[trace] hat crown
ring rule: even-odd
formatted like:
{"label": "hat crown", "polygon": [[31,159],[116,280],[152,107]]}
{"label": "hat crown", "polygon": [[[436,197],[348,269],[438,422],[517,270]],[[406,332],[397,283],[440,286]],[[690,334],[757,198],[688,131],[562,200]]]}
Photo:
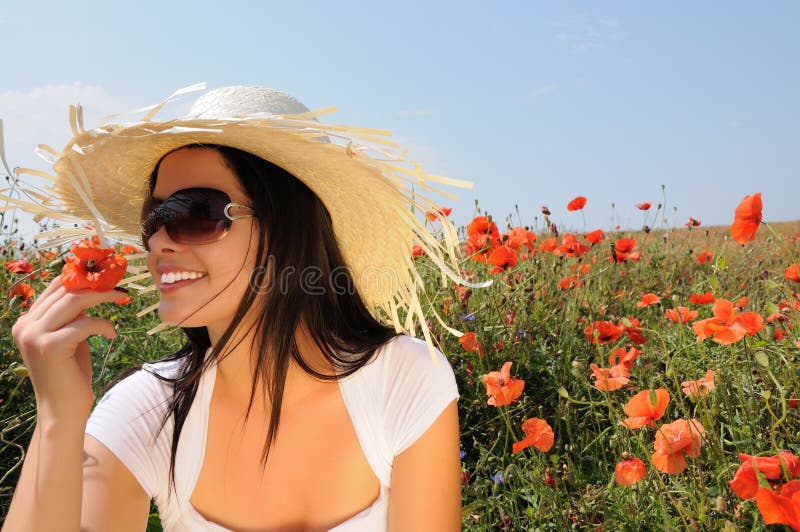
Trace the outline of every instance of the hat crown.
{"label": "hat crown", "polygon": [[202,119],[216,119],[264,114],[276,115],[293,114],[300,114],[310,111],[305,105],[290,95],[276,89],[256,86],[229,86],[209,91],[200,97],[193,103],[189,112],[189,116]]}

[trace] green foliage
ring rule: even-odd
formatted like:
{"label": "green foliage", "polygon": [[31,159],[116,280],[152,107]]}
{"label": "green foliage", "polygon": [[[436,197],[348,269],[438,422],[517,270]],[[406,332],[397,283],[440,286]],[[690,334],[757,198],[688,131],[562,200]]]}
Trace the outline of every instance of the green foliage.
{"label": "green foliage", "polygon": [[[602,241],[580,258],[537,251],[503,273],[489,274],[490,266],[464,260],[462,267],[474,281],[495,280],[490,288],[465,292],[443,284],[426,257],[417,262],[429,288],[430,304],[451,326],[475,334],[485,348],[485,356],[467,351],[434,320],[429,320],[444,352],[452,364],[461,393],[459,404],[463,458],[463,525],[465,530],[697,529],[765,529],[754,503],[740,501],[727,485],[739,464],[737,453],[772,454],[784,449],[800,453],[800,412],[789,399],[800,395],[799,312],[793,306],[797,285],[782,277],[787,265],[798,260],[798,242],[763,237],[746,247],[732,246],[717,234],[696,230],[637,234],[639,262],[611,263],[609,241]],[[17,478],[19,461],[35,423],[34,397],[9,331],[25,304],[7,297],[10,287],[25,276],[0,269],[0,286],[5,292],[0,318],[0,515],[4,515]],[[147,336],[145,332],[156,324],[156,316],[134,317],[153,300],[137,295],[128,306],[105,305],[92,311],[115,322],[121,335],[114,342],[92,337],[96,395],[123,370],[174,351],[181,340],[176,332]],[[655,425],[695,417],[706,429],[700,457],[688,459],[688,469],[677,475],[662,474],[650,464],[656,428],[632,431],[621,424],[624,404],[639,390],[665,387],[672,398],[665,414]],[[664,310],[684,305],[699,311],[698,319],[711,317],[711,307],[688,304],[689,294],[710,291],[733,302],[746,295],[746,308],[764,316],[781,312],[785,321],[773,321],[757,334],[730,345],[698,341],[690,324],[674,324],[665,318]],[[630,373],[630,383],[617,391],[599,392],[590,376],[589,364],[607,367],[609,352],[630,342],[627,334],[610,344],[590,344],[583,335],[585,326],[599,320],[630,323],[631,318],[639,319],[646,342]],[[507,361],[513,362],[510,374],[526,382],[522,396],[506,407],[490,407],[480,376],[499,369]],[[534,416],[548,421],[555,434],[555,445],[546,453],[531,447],[513,455],[512,443],[523,439],[522,422]],[[644,479],[631,487],[615,485],[614,466],[626,452],[641,459],[648,469]],[[705,397],[686,396],[680,382],[702,378],[708,369],[716,370],[716,387]],[[38,269],[47,261],[5,243],[6,261],[25,256]],[[576,274],[575,264],[590,265],[588,272],[577,274],[583,286],[559,289],[559,279]],[[659,294],[661,302],[641,309],[636,303],[645,292]],[[26,280],[39,295],[47,282],[36,274]],[[699,265],[695,256],[706,249],[715,252],[713,260]],[[155,513],[146,530],[161,530]]]}

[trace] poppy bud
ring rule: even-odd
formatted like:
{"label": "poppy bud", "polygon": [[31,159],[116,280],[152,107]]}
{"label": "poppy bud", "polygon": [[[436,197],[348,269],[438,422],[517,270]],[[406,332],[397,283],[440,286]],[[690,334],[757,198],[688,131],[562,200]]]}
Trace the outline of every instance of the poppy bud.
{"label": "poppy bud", "polygon": [[543,205],[541,208],[541,211],[543,215],[547,216],[551,215],[551,212],[548,207]]}
{"label": "poppy bud", "polygon": [[644,226],[643,224],[642,230],[644,233],[649,234],[651,230],[650,226],[645,224]]}
{"label": "poppy bud", "polygon": [[556,224],[552,223],[550,223],[550,227],[549,225],[550,230],[553,234],[553,235],[557,237],[559,235],[558,230]]}
{"label": "poppy bud", "polygon": [[544,481],[547,486],[552,489],[556,488],[555,487],[555,480],[551,474],[550,473],[550,468],[551,467],[547,466],[544,475]]}

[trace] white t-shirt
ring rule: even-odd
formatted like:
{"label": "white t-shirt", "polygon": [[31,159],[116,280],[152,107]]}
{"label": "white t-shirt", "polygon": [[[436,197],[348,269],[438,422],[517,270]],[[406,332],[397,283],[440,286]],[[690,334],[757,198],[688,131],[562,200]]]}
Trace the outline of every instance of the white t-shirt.
{"label": "white t-shirt", "polygon": [[[171,396],[170,385],[156,378],[151,372],[173,378],[180,369],[181,361],[150,364],[116,384],[98,403],[87,424],[86,433],[98,440],[125,464],[144,489],[157,503],[164,531],[226,531],[226,529],[203,518],[189,502],[204,460],[210,401],[216,376],[216,367],[211,367],[201,378],[196,396],[186,419],[178,444],[175,467],[175,485],[177,496],[169,489],[169,465],[173,424],[171,418],[164,429],[156,435]],[[332,529],[337,532],[364,531],[386,530],[392,466],[394,458],[418,439],[432,424],[447,405],[459,396],[452,368],[442,353],[436,349],[439,364],[434,367],[425,341],[401,334],[378,350],[373,361],[339,383],[341,393],[363,453],[381,484],[380,495],[373,505]]]}

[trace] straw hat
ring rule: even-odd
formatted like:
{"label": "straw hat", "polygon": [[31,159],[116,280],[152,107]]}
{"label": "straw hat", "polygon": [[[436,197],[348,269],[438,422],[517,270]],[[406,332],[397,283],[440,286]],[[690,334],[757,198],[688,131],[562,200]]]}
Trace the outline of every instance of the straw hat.
{"label": "straw hat", "polygon": [[[154,118],[164,105],[183,94],[205,89],[204,83],[178,90],[161,103],[130,113],[143,115],[133,122],[111,123],[90,130],[84,129],[82,107],[71,105],[69,118],[73,136],[61,152],[40,144],[38,152],[52,164],[53,175],[19,167],[17,175],[32,174],[50,181],[42,191],[20,182],[24,199],[2,196],[9,204],[34,214],[38,218],[79,224],[79,228],[66,227],[35,237],[46,240],[42,247],[62,245],[92,235],[140,246],[140,213],[148,179],[157,162],[168,153],[184,145],[199,143],[224,145],[246,151],[278,165],[300,179],[321,199],[331,215],[335,235],[360,294],[377,319],[413,336],[418,324],[429,346],[433,345],[418,296],[425,291],[412,257],[412,244],[419,244],[441,272],[443,284],[448,276],[458,284],[480,287],[461,278],[458,267],[459,250],[456,231],[447,217],[440,217],[441,233],[435,236],[418,216],[438,206],[419,192],[427,189],[451,199],[456,198],[434,184],[471,188],[473,183],[428,174],[396,148],[388,131],[320,123],[317,118],[336,110],[332,107],[312,112],[291,96],[277,90],[250,86],[240,86],[211,90],[195,101],[187,116],[160,121]],[[121,284],[151,291],[141,282],[149,277],[144,268],[133,266]],[[438,321],[456,337],[462,334],[446,325],[431,307]]]}

